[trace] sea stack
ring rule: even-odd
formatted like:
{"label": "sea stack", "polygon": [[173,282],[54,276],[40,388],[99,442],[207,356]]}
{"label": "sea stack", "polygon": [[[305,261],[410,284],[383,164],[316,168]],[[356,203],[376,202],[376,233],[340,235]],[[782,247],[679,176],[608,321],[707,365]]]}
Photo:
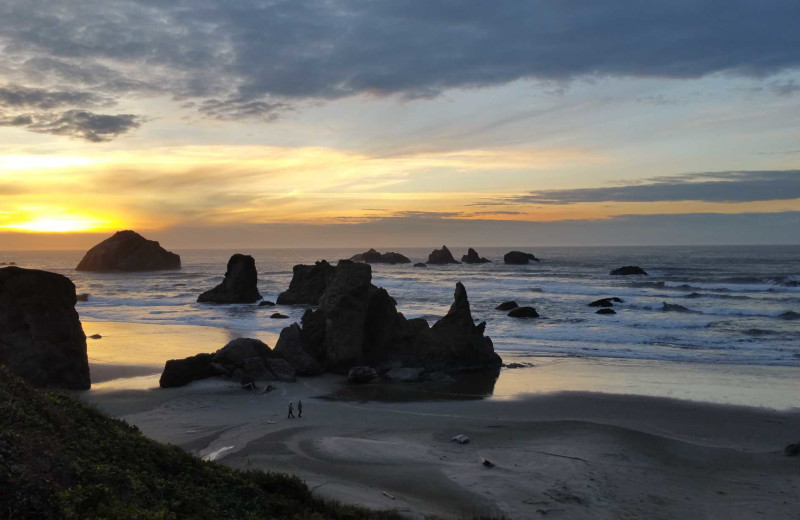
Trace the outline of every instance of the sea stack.
{"label": "sea stack", "polygon": [[254,258],[248,255],[234,254],[228,261],[227,268],[223,282],[216,287],[201,294],[198,298],[197,302],[205,302],[229,304],[234,303],[253,303],[263,298],[257,290],[257,273]]}
{"label": "sea stack", "polygon": [[288,289],[278,295],[277,302],[280,305],[305,304],[310,305],[317,305],[330,280],[333,275],[334,267],[325,260],[321,260],[312,265],[306,265],[298,264],[293,267],[293,276]]}
{"label": "sea stack", "polygon": [[74,284],[65,276],[45,271],[24,269],[17,267],[0,268],[0,363],[35,386],[74,389],[87,389],[91,386],[85,336],[75,308],[76,292]]}
{"label": "sea stack", "polygon": [[467,254],[462,256],[461,260],[463,263],[472,264],[487,263],[492,262],[484,257],[480,257],[476,251],[472,248],[469,248]]}
{"label": "sea stack", "polygon": [[460,262],[456,261],[448,248],[444,244],[441,249],[435,250],[430,253],[428,259],[427,264],[459,264]]}
{"label": "sea stack", "polygon": [[107,272],[112,271],[131,272],[181,269],[181,263],[180,256],[164,249],[157,241],[149,240],[132,230],[118,231],[111,237],[92,247],[84,256],[75,269],[79,271]]}
{"label": "sea stack", "polygon": [[525,265],[531,262],[537,262],[541,261],[532,254],[519,251],[511,251],[511,252],[504,254],[504,263],[514,265]]}

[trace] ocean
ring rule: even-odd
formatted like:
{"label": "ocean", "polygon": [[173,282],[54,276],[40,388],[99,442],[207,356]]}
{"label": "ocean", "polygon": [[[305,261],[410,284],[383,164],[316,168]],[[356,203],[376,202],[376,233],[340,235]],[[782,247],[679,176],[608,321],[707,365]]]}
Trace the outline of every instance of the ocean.
{"label": "ocean", "polygon": [[[728,247],[560,247],[478,248],[479,254],[493,261],[487,264],[416,267],[410,265],[373,265],[373,282],[389,291],[406,317],[422,317],[432,323],[446,313],[452,301],[456,281],[465,283],[474,317],[487,322],[486,333],[493,339],[496,351],[533,356],[675,361],[741,365],[800,366],[800,288],[786,282],[800,281],[800,246],[732,246]],[[241,249],[236,251],[214,250],[180,250],[182,270],[145,273],[90,273],[74,271],[83,251],[17,251],[0,253],[0,262],[15,262],[21,266],[58,272],[72,279],[79,293],[90,293],[89,301],[76,304],[82,320],[171,325],[196,325],[223,329],[230,337],[260,334],[275,335],[292,321],[299,321],[304,306],[213,305],[196,303],[197,295],[221,282],[229,256],[236,252],[254,255],[259,276],[259,289],[264,298],[273,301],[289,284],[293,264],[350,257],[359,251],[351,249]],[[512,319],[494,306],[508,300],[537,308],[540,319]],[[525,266],[504,265],[502,255],[513,248],[534,253],[542,261]],[[616,315],[597,315],[589,303],[596,299],[616,296],[624,301],[615,305]],[[609,276],[609,270],[625,265],[640,265],[650,276]],[[425,261],[431,248],[399,248],[414,262]],[[663,311],[664,303],[683,306],[691,312]],[[289,321],[269,318],[275,310],[290,316]],[[458,259],[466,248],[450,248]]]}

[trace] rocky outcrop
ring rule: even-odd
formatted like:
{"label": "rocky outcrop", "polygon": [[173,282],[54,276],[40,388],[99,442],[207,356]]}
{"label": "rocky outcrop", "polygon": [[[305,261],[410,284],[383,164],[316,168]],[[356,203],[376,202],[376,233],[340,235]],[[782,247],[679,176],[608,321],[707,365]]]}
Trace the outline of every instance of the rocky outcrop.
{"label": "rocky outcrop", "polygon": [[307,310],[302,319],[302,328],[288,327],[283,333],[294,350],[311,356],[324,371],[346,374],[353,366],[371,366],[381,373],[394,369],[406,367],[422,368],[426,372],[474,369],[499,369],[501,360],[494,351],[491,339],[484,336],[485,322],[475,326],[464,285],[457,283],[453,304],[448,313],[431,327],[426,320],[420,318],[408,320],[396,310],[396,302],[385,290],[371,284],[371,267],[367,264],[339,261],[316,310]]}
{"label": "rocky outcrop", "polygon": [[297,375],[304,376],[312,376],[321,374],[324,371],[303,341],[301,337],[301,330],[299,325],[295,323],[290,326],[283,329],[275,347],[274,352],[290,363],[295,368]]}
{"label": "rocky outcrop", "polygon": [[427,264],[433,264],[437,265],[446,264],[459,264],[460,262],[456,261],[447,247],[444,244],[441,249],[435,250],[430,253],[428,259]]}
{"label": "rocky outcrop", "polygon": [[350,260],[359,262],[372,263],[398,264],[403,263],[411,263],[411,260],[399,253],[392,252],[380,253],[374,249],[371,249],[363,253],[357,254],[351,257]]}
{"label": "rocky outcrop", "polygon": [[511,251],[511,252],[504,254],[504,263],[514,265],[525,265],[531,262],[537,262],[541,261],[532,254],[519,251]]}
{"label": "rocky outcrop", "polygon": [[111,237],[92,247],[84,256],[76,268],[79,271],[95,271],[99,272],[112,271],[134,272],[139,271],[169,270],[181,268],[180,256],[162,248],[158,242],[146,239],[134,231],[128,230],[117,232]]}
{"label": "rocky outcrop", "polygon": [[264,301],[259,302],[259,307],[273,307],[276,305],[275,302],[270,301],[266,300],[262,300]]}
{"label": "rocky outcrop", "polygon": [[272,319],[287,319],[288,317],[289,316],[278,312],[274,312],[270,317]]}
{"label": "rocky outcrop", "polygon": [[639,266],[624,266],[610,271],[610,275],[622,276],[633,275],[642,275],[646,276],[649,274]]}
{"label": "rocky outcrop", "polygon": [[206,302],[227,304],[236,303],[254,303],[262,298],[257,289],[257,273],[254,258],[248,255],[234,254],[228,261],[227,268],[223,282],[216,287],[201,294],[198,298],[197,302]]}
{"label": "rocky outcrop", "polygon": [[476,251],[472,248],[469,248],[467,254],[462,256],[461,260],[463,263],[472,264],[487,263],[492,262],[484,257],[480,257]]}
{"label": "rocky outcrop", "polygon": [[347,381],[352,384],[362,384],[370,382],[377,377],[377,372],[372,368],[368,366],[358,366],[350,369],[347,374]]}
{"label": "rocky outcrop", "polygon": [[608,297],[610,298],[605,298],[594,301],[588,304],[588,306],[593,307],[613,307],[613,303],[621,303],[624,301],[617,297]]}
{"label": "rocky outcrop", "polygon": [[695,311],[684,306],[676,304],[670,304],[662,301],[662,306],[661,310],[664,312],[690,313],[699,313],[699,311]]}
{"label": "rocky outcrop", "polygon": [[518,318],[538,318],[539,316],[538,312],[532,307],[526,306],[513,308],[508,314],[509,317]]}
{"label": "rocky outcrop", "polygon": [[609,308],[602,308],[597,311],[596,310],[596,314],[605,315],[615,315],[616,313],[613,309]]}
{"label": "rocky outcrop", "polygon": [[304,265],[298,264],[293,267],[293,276],[287,291],[281,292],[277,299],[277,303],[283,305],[300,304],[317,305],[321,296],[327,287],[328,283],[334,272],[334,267],[325,260],[321,260],[312,265]]}
{"label": "rocky outcrop", "polygon": [[35,386],[77,389],[88,389],[91,385],[87,353],[86,339],[76,309],[76,292],[74,284],[65,276],[45,271],[24,269],[17,267],[0,268],[0,363]]}
{"label": "rocky outcrop", "polygon": [[248,338],[238,338],[231,341],[215,353],[200,354],[184,359],[167,361],[160,379],[160,386],[165,388],[185,385],[192,381],[217,376],[223,376],[240,382],[246,377],[264,381],[294,381],[296,372],[294,367],[260,340]]}
{"label": "rocky outcrop", "polygon": [[518,307],[520,306],[514,301],[508,301],[500,304],[495,307],[495,310],[505,311],[509,311]]}

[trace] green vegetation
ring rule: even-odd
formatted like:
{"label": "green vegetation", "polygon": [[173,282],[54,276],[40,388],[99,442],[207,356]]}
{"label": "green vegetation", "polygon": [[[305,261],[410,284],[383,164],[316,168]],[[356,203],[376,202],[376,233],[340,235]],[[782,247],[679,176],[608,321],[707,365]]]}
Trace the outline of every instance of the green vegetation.
{"label": "green vegetation", "polygon": [[394,512],[378,513],[313,498],[308,489],[299,478],[283,474],[235,470],[219,464],[203,461],[174,446],[161,444],[144,437],[136,427],[106,416],[69,396],[35,390],[0,366],[0,519],[172,519],[379,519],[399,518]]}

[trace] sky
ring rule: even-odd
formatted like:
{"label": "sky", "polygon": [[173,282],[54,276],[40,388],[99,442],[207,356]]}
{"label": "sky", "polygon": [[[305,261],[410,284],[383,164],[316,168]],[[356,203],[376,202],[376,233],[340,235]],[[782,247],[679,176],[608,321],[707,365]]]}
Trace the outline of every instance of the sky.
{"label": "sky", "polygon": [[244,0],[4,0],[0,5],[0,249],[84,249],[119,229],[134,229],[171,247],[405,247],[447,244],[481,246],[719,244],[800,243],[800,3],[795,0],[678,0],[655,2],[636,0],[505,0],[501,2],[460,0],[288,1]]}

